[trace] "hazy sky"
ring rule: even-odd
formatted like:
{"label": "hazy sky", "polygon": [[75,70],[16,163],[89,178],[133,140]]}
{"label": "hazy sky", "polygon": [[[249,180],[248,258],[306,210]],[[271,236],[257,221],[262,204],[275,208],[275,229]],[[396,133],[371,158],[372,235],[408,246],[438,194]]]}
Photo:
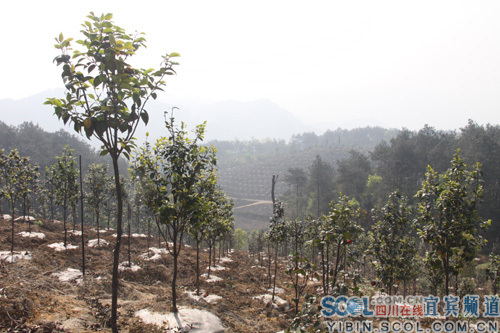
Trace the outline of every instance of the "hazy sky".
{"label": "hazy sky", "polygon": [[181,54],[177,77],[170,78],[164,99],[206,101],[267,99],[292,112],[305,122],[347,128],[371,125],[417,129],[427,123],[440,129],[462,128],[470,117],[480,123],[500,123],[500,0],[461,1],[351,0],[333,1],[275,1],[271,0],[231,1],[169,1],[11,1],[1,6],[0,21],[2,36],[0,98],[19,98],[62,86],[60,71],[51,61],[58,53],[53,47],[55,37],[61,32],[66,36],[80,38],[80,25],[89,11],[114,14],[114,22],[130,32],[136,30],[146,32],[149,48],[141,50],[133,65],[141,67],[158,67],[161,55],[167,52],[177,52]]}

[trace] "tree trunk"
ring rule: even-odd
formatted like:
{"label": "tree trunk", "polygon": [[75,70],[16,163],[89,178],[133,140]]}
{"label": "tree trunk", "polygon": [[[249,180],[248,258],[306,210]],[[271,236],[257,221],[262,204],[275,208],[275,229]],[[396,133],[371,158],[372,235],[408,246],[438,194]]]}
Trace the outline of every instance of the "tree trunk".
{"label": "tree trunk", "polygon": [[321,257],[322,276],[322,280],[324,296],[327,296],[327,291],[328,293],[327,286],[327,280],[326,282],[327,276],[327,271],[326,267],[325,258],[324,244],[321,244],[321,251],[320,249]]}
{"label": "tree trunk", "polygon": [[209,242],[209,262],[207,278],[209,279],[210,277],[211,268],[212,254],[212,246]]}
{"label": "tree trunk", "polygon": [[216,246],[217,246],[216,242],[214,242],[213,249],[213,257],[212,255],[213,267],[217,266],[216,265],[216,250],[217,250]]}
{"label": "tree trunk", "polygon": [[446,253],[445,258],[443,261],[445,277],[445,295],[448,296],[449,294],[449,267],[448,256]]}
{"label": "tree trunk", "polygon": [[66,249],[67,245],[67,230],[66,221],[67,215],[66,217],[67,212],[66,203],[66,199],[64,200],[63,213],[63,217],[64,235],[64,246]]}
{"label": "tree trunk", "polygon": [[100,213],[98,208],[96,211],[96,224],[97,240],[98,248],[100,245]]}
{"label": "tree trunk", "polygon": [[115,152],[112,152],[113,165],[114,169],[116,191],[117,197],[117,235],[113,257],[112,287],[112,302],[111,315],[110,322],[113,333],[118,333],[118,328],[117,324],[118,312],[117,314],[118,302],[119,272],[118,268],[119,264],[122,230],[122,217],[123,209],[122,192],[121,188],[118,161],[118,156],[115,156]]}
{"label": "tree trunk", "polygon": [[267,253],[268,257],[268,289],[271,288],[272,282],[271,268],[272,264],[272,256],[270,243],[268,241],[268,249]]}
{"label": "tree trunk", "polygon": [[[26,206],[26,198],[24,199],[25,203],[25,208],[24,219],[25,221],[26,216],[29,216],[29,206]],[[31,233],[31,220],[32,219],[28,218],[28,232]]]}
{"label": "tree trunk", "polygon": [[77,210],[77,203],[76,203],[72,205],[72,209],[73,223],[73,231],[75,231],[76,227],[77,218],[76,214]]}
{"label": "tree trunk", "polygon": [[128,229],[128,264],[130,268],[131,266],[131,217],[130,205],[131,204],[127,203],[127,211]]}
{"label": "tree trunk", "polygon": [[85,276],[85,252],[84,231],[84,213],[83,192],[83,188],[81,160],[82,160],[81,155],[79,155],[79,159],[80,179],[80,195],[81,215],[81,231],[82,251],[82,274],[84,278]]}
{"label": "tree trunk", "polygon": [[183,239],[179,240],[179,244],[177,244],[178,229],[175,227],[175,223],[174,222],[174,227],[172,227],[173,231],[173,239],[171,239],[173,243],[173,252],[170,252],[173,254],[174,264],[173,274],[172,281],[172,307],[171,312],[177,313],[178,311],[176,304],[176,281],[178,270],[178,258],[180,250],[180,248],[182,244],[182,240]]}
{"label": "tree trunk", "polygon": [[53,199],[49,199],[50,201],[51,216],[51,220],[53,221],[55,220],[55,216]]}
{"label": "tree trunk", "polygon": [[[174,260],[174,265],[172,281],[172,307],[171,312],[175,312],[174,313],[178,312],[178,310],[176,304],[176,280],[178,268],[177,266],[178,264],[177,258],[178,260],[178,254],[176,249],[174,249],[174,256],[173,254]],[[173,246],[176,246],[175,242]]]}
{"label": "tree trunk", "polygon": [[335,287],[337,279],[338,268],[339,264],[340,257],[341,241],[339,240],[338,242],[336,258],[335,268],[333,280],[332,285],[332,287]]}
{"label": "tree trunk", "polygon": [[200,244],[198,237],[196,237],[196,283],[197,293],[198,297],[200,293],[199,280],[200,275],[199,262],[199,242]]}
{"label": "tree trunk", "polygon": [[151,226],[150,228],[151,220],[149,216],[148,216],[147,233],[147,247],[148,259],[150,256],[150,240]]}
{"label": "tree trunk", "polygon": [[330,245],[328,241],[326,243],[326,291],[325,295],[328,295],[329,291],[330,283],[329,277],[330,273],[330,260],[329,255],[330,251],[329,246]]}
{"label": "tree trunk", "polygon": [[274,272],[273,285],[272,302],[273,304],[274,302],[275,293],[276,285],[277,272],[278,262],[278,251],[279,247],[277,243],[276,245],[275,256],[275,263]]}
{"label": "tree trunk", "polygon": [[11,253],[13,256],[14,246],[15,228],[14,220],[15,218],[15,200],[12,200],[11,203],[11,215],[12,213],[11,220]]}

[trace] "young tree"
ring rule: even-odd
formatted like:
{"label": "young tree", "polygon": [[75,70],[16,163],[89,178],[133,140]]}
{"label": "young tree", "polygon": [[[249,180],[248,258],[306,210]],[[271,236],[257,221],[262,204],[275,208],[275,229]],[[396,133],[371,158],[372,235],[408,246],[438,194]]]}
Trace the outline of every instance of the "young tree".
{"label": "young tree", "polygon": [[486,270],[486,273],[489,280],[491,280],[492,286],[492,291],[493,295],[496,295],[498,291],[500,284],[500,255],[492,253],[490,253],[489,258],[489,264]]}
{"label": "young tree", "polygon": [[15,226],[14,222],[15,216],[15,209],[17,200],[27,192],[29,187],[30,182],[34,181],[36,172],[36,168],[32,168],[28,157],[20,157],[16,149],[13,149],[7,156],[3,155],[1,162],[1,174],[4,182],[3,195],[9,202],[11,211],[11,254],[14,250],[14,242]]}
{"label": "young tree", "polygon": [[[361,215],[361,210],[352,205],[348,197],[341,194],[337,201],[332,201],[330,204],[330,212],[324,221],[325,223],[324,228],[326,243],[328,244],[332,243],[335,248],[335,264],[333,270],[332,286],[335,288],[337,284],[338,273],[340,269],[341,260],[344,264],[344,274],[347,267],[347,246],[352,243],[355,239],[363,230],[358,221]],[[329,269],[327,269],[327,281],[329,278]],[[327,282],[326,286],[327,292],[329,289],[329,283]]]}
{"label": "young tree", "polygon": [[100,214],[105,202],[106,202],[108,185],[111,181],[111,177],[108,176],[108,166],[103,164],[92,164],[89,166],[89,170],[85,178],[84,182],[90,192],[86,192],[86,200],[88,205],[93,209],[96,220],[96,225],[98,245],[99,247],[100,239]]}
{"label": "young tree", "polygon": [[177,63],[171,60],[177,53],[166,54],[160,69],[135,69],[129,63],[129,59],[142,47],[146,47],[146,41],[142,34],[130,34],[112,22],[112,14],[97,16],[91,12],[81,31],[85,37],[77,42],[83,50],[74,50],[70,56],[72,38],[64,39],[62,32],[57,39],[55,47],[63,53],[55,58],[56,64],[63,65],[62,78],[68,91],[65,99],[49,98],[46,103],[53,106],[56,114],[65,124],[69,122],[73,123],[75,131],[79,133],[83,130],[88,138],[95,136],[102,144],[101,154],[109,154],[112,160],[115,178],[115,184],[117,195],[117,237],[114,252],[112,286],[112,304],[110,324],[114,333],[118,332],[117,321],[118,289],[118,268],[121,242],[123,206],[120,182],[118,160],[122,154],[128,158],[133,146],[133,136],[140,121],[147,124],[149,117],[145,107],[150,98],[156,99],[158,93],[166,85],[164,77],[175,73],[173,68]]}
{"label": "young tree", "polygon": [[40,188],[39,201],[41,196],[42,197],[41,201],[45,201],[48,206],[48,210],[50,211],[50,218],[53,222],[55,219],[55,193],[56,179],[54,174],[54,170],[50,167],[48,165],[45,169],[45,176],[42,183]]}
{"label": "young tree", "polygon": [[209,258],[208,277],[210,277],[210,272],[212,265],[215,266],[216,258],[216,244],[225,238],[230,233],[234,226],[234,223],[232,213],[232,209],[234,205],[233,201],[228,199],[225,193],[218,191],[215,200],[215,208],[211,217],[211,220],[207,227],[205,240],[209,247]]}
{"label": "young tree", "polygon": [[19,197],[19,177],[21,172],[22,164],[22,159],[19,155],[16,149],[14,149],[6,156],[4,156],[2,163],[2,176],[4,185],[2,189],[3,195],[7,200],[9,204],[11,217],[13,222],[15,216],[15,212],[16,202]]}
{"label": "young tree", "polygon": [[[33,167],[29,162],[30,159],[24,158],[20,171],[19,180],[19,188],[23,202],[22,204],[23,210],[23,219],[24,221],[29,214],[29,209],[32,204],[32,198],[31,196],[35,189],[39,175],[38,169],[38,165],[36,163]],[[31,232],[31,219],[27,218],[29,219],[28,224],[29,232]]]}
{"label": "young tree", "polygon": [[211,222],[216,213],[217,205],[216,201],[219,195],[216,189],[216,182],[217,178],[215,172],[211,172],[201,176],[206,178],[205,180],[200,181],[199,190],[201,194],[199,204],[196,212],[193,212],[191,222],[188,226],[188,233],[194,240],[196,244],[196,291],[198,296],[200,292],[199,280],[200,274],[200,258],[199,260],[200,245],[207,236]]}
{"label": "young tree", "polygon": [[248,233],[240,228],[236,228],[234,231],[234,248],[237,250],[247,250],[248,248]]}
{"label": "young tree", "polygon": [[307,257],[302,256],[302,248],[304,244],[307,227],[307,223],[296,219],[287,223],[287,228],[292,240],[292,254],[290,262],[289,260],[287,271],[291,279],[295,294],[293,300],[295,304],[295,314],[299,314],[299,303],[302,295],[312,274],[313,268]]}
{"label": "young tree", "polygon": [[408,204],[408,199],[395,190],[390,196],[385,206],[378,211],[374,211],[374,218],[377,222],[373,225],[370,234],[370,252],[375,258],[375,271],[378,277],[387,288],[389,295],[392,295],[393,285],[398,281],[406,282],[413,277],[412,273],[415,272],[414,266],[418,255],[414,239],[411,235],[411,210]]}
{"label": "young tree", "polygon": [[464,263],[473,260],[484,240],[478,233],[479,229],[484,229],[492,222],[482,220],[478,214],[478,206],[482,196],[481,174],[479,162],[471,171],[467,170],[465,164],[460,157],[458,149],[451,162],[451,166],[441,177],[429,166],[421,189],[416,196],[420,200],[416,222],[420,227],[419,231],[421,238],[429,244],[431,249],[427,254],[435,259],[432,261],[438,264],[431,265],[435,268],[440,266],[445,278],[445,294],[449,296],[449,281],[451,274],[458,275]]}
{"label": "young tree", "polygon": [[78,197],[78,171],[76,167],[76,159],[73,155],[73,149],[69,149],[69,147],[65,145],[62,155],[56,158],[57,162],[51,167],[55,182],[55,202],[63,208],[64,238],[64,246],[67,247],[67,228],[66,226],[67,210],[71,205],[73,201],[77,201]]}
{"label": "young tree", "polygon": [[203,174],[212,171],[216,163],[215,149],[211,147],[206,147],[199,144],[203,139],[205,124],[196,127],[194,139],[190,139],[183,123],[180,129],[175,127],[173,116],[166,122],[166,126],[170,134],[169,138],[160,138],[155,145],[152,153],[147,145],[138,158],[135,167],[138,174],[146,184],[148,196],[147,201],[158,217],[161,223],[167,226],[164,238],[169,252],[173,257],[174,264],[172,279],[172,311],[177,312],[176,282],[178,269],[178,258],[182,248],[183,238],[193,217],[193,213],[199,210],[201,194],[199,190],[200,181],[203,181]]}
{"label": "young tree", "polygon": [[[274,174],[273,176],[273,215],[270,220],[270,225],[268,233],[268,238],[272,247],[274,244],[274,265],[275,263],[274,272],[273,282],[272,302],[274,302],[277,275],[278,261],[278,252],[279,248],[284,242],[287,236],[287,232],[286,223],[284,219],[285,210],[282,202],[278,200],[274,200]],[[271,263],[271,258],[269,258],[269,266]],[[271,278],[271,274],[269,274],[270,279]]]}

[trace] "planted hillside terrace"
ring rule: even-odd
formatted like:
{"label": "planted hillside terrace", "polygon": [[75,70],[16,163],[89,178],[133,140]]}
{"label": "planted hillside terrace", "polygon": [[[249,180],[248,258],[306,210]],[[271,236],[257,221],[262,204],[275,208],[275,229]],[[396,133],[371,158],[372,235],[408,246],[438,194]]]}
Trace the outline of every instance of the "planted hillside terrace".
{"label": "planted hillside terrace", "polygon": [[[84,231],[87,256],[86,263],[86,276],[81,275],[81,232],[69,232],[68,247],[50,247],[51,244],[62,244],[64,240],[63,223],[38,218],[32,228],[32,235],[44,235],[44,237],[31,237],[17,234],[28,230],[28,223],[16,222],[16,253],[23,254],[10,263],[10,221],[0,218],[0,292],[0,331],[24,332],[46,331],[55,332],[78,332],[109,331],[111,295],[109,286],[111,279],[112,247],[115,230],[102,230],[100,247],[93,241],[98,237],[92,226],[85,226]],[[184,327],[191,332],[275,332],[285,329],[293,315],[285,303],[277,307],[267,306],[259,297],[268,293],[264,266],[258,266],[246,251],[227,251],[215,258],[216,266],[211,268],[210,279],[202,277],[200,281],[201,291],[199,296],[195,294],[196,286],[195,267],[196,255],[193,247],[186,245],[179,258],[178,301],[181,317],[186,313]],[[134,233],[131,238],[131,266],[125,252],[121,256],[120,275],[121,279],[118,324],[121,331],[164,332],[167,326],[153,318],[168,318],[171,301],[171,281],[173,262],[163,243],[158,246],[158,238],[151,239],[151,246],[148,251],[146,235]],[[201,321],[196,316],[210,313],[214,321],[207,330],[200,330]],[[201,250],[201,265],[203,274],[208,273],[208,252]],[[284,266],[281,267],[279,287],[285,292],[289,290],[285,282]],[[170,321],[171,328],[177,326],[176,322]]]}

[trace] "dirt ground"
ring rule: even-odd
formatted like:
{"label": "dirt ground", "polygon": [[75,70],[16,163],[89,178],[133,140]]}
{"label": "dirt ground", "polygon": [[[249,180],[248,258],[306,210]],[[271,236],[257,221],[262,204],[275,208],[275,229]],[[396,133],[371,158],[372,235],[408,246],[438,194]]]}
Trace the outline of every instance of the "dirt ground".
{"label": "dirt ground", "polygon": [[[11,332],[110,332],[108,323],[110,315],[112,255],[115,239],[112,235],[112,231],[101,234],[102,239],[108,240],[109,245],[96,248],[85,246],[86,264],[86,277],[79,280],[61,281],[54,274],[70,268],[82,270],[81,235],[68,235],[68,242],[79,248],[58,252],[47,245],[64,241],[63,224],[42,219],[43,226],[31,225],[31,231],[46,234],[44,239],[21,237],[20,232],[28,230],[28,223],[15,222],[15,250],[23,254],[32,253],[32,260],[21,259],[13,263],[4,260],[0,261],[0,330]],[[249,257],[247,252],[234,252],[229,255],[233,261],[217,263],[227,269],[212,272],[222,281],[209,283],[201,277],[201,287],[206,294],[222,296],[220,300],[213,303],[192,300],[185,291],[195,291],[196,252],[193,248],[186,247],[181,254],[177,286],[178,306],[207,310],[220,318],[226,332],[277,332],[286,329],[293,316],[293,310],[283,307],[275,308],[253,297],[267,293],[266,271],[265,267],[256,267],[255,260]],[[143,237],[131,237],[131,263],[140,266],[138,271],[126,270],[120,273],[119,306],[119,327],[122,332],[166,332],[158,326],[144,324],[134,313],[143,309],[166,314],[171,306],[171,288],[172,256],[165,254],[157,261],[146,261],[141,255],[147,252],[147,239]],[[0,251],[11,251],[11,222],[0,218]],[[96,232],[90,226],[84,229],[86,246],[89,239],[96,239]],[[124,236],[121,250],[122,262],[127,261],[128,238]],[[291,303],[292,293],[284,282],[277,285],[285,290],[285,296],[279,295]],[[208,254],[202,251],[201,265],[206,273]],[[151,240],[150,246],[158,247],[158,238]],[[279,276],[278,281],[287,281],[286,276]],[[68,228],[72,231],[72,225],[68,222]],[[284,274],[281,268],[279,274]]]}

